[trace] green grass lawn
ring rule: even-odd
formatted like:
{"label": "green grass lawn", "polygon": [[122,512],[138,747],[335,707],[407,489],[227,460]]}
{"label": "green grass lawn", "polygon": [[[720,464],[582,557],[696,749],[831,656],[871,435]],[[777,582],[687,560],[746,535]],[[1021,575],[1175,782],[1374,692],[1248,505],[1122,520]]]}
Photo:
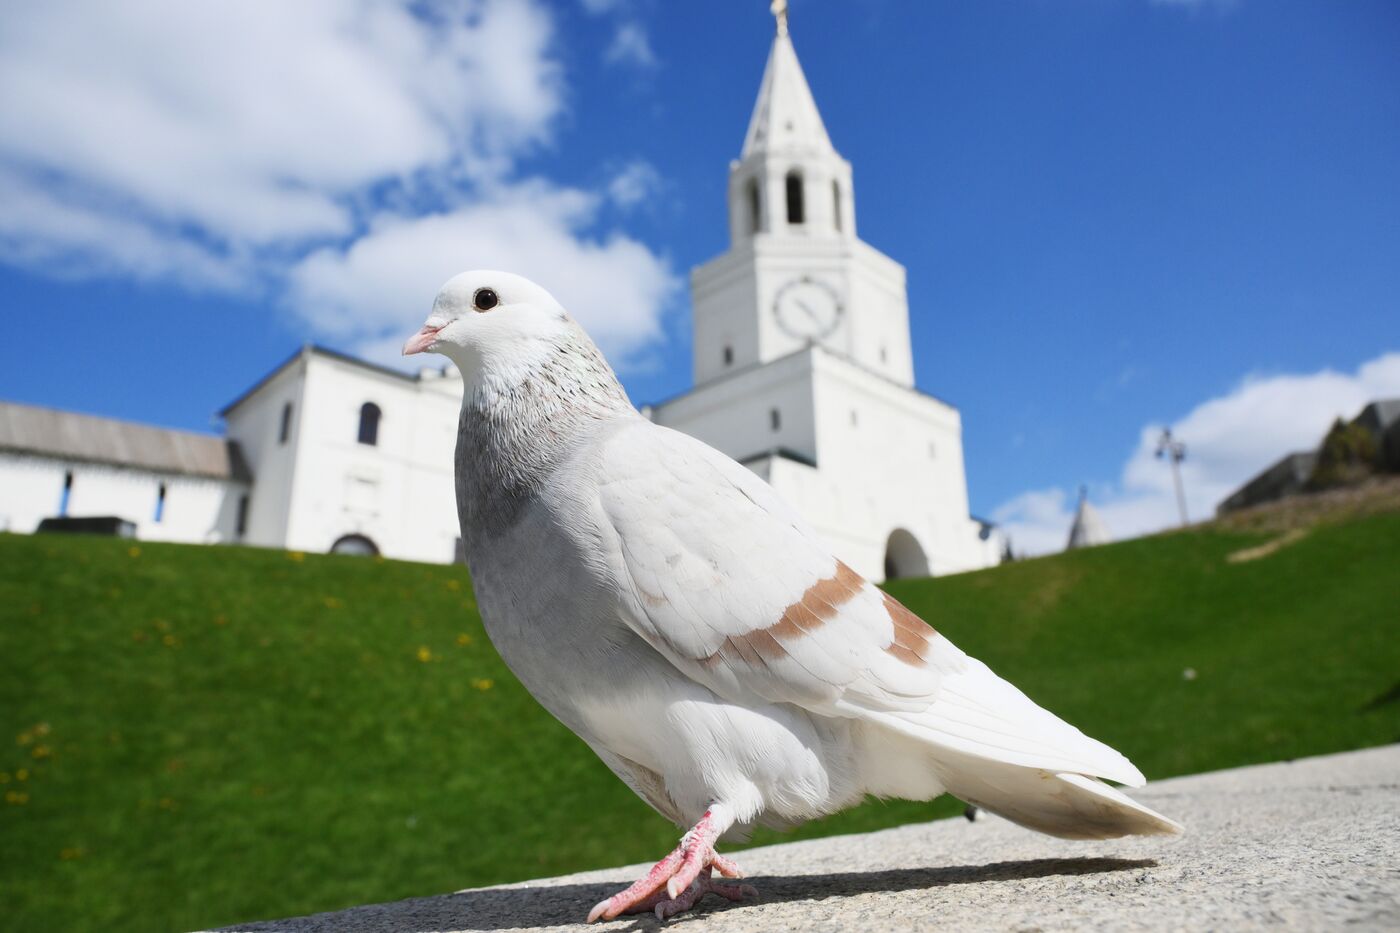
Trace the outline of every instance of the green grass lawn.
{"label": "green grass lawn", "polygon": [[[485,638],[464,569],[234,548],[139,544],[102,539],[0,535],[0,896],[7,930],[181,930],[320,910],[658,857],[677,833],[632,796],[574,737],[539,710],[502,664]],[[1263,559],[1229,564],[1226,555],[1266,537],[1206,530],[1161,536],[959,576],[890,586],[913,610],[1056,712],[1125,752],[1150,776],[1158,777],[1380,744],[1400,740],[1400,513],[1323,526]],[[955,812],[948,800],[927,804],[875,802],[797,832],[798,836],[865,830]]]}

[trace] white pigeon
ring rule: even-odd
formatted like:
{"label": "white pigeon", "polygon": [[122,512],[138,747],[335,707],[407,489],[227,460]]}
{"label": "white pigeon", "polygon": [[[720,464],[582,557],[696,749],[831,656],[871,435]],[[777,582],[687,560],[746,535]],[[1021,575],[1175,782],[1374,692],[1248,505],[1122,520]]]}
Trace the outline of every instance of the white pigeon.
{"label": "white pigeon", "polygon": [[440,352],[457,364],[465,384],[455,461],[457,503],[466,555],[486,630],[505,662],[546,709],[587,743],[614,773],[660,814],[689,831],[643,879],[592,908],[589,921],[650,909],[665,919],[712,893],[737,901],[753,889],[711,879],[741,876],[735,864],[714,850],[717,839],[741,839],[754,824],[786,828],[852,806],[868,795],[926,800],[945,792],[1032,829],[1074,840],[1175,833],[1182,828],[1099,779],[1140,786],[1144,776],[1121,754],[1043,709],[841,562],[769,486],[741,465],[690,436],[650,423],[632,407],[609,365],[584,331],[546,290],[515,274],[478,270],[454,277],[439,292],[427,321],[402,352]]}

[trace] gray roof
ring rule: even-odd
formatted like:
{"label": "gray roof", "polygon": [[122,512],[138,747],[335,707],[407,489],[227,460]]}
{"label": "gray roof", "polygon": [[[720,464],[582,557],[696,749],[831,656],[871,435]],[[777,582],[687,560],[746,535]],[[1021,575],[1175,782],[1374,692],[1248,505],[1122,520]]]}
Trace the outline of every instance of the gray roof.
{"label": "gray roof", "polygon": [[0,401],[0,449],[61,459],[117,465],[160,472],[251,482],[251,473],[237,444],[219,436],[156,427],[72,412]]}

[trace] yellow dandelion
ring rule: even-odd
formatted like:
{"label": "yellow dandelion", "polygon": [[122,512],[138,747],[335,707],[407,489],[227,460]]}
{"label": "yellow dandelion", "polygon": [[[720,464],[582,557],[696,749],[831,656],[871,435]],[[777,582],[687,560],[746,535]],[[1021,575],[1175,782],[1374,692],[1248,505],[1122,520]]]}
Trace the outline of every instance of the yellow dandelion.
{"label": "yellow dandelion", "polygon": [[494,681],[489,678],[473,678],[471,684],[474,688],[480,691],[486,691],[491,689],[494,685]]}
{"label": "yellow dandelion", "polygon": [[18,805],[22,805],[28,802],[29,796],[27,793],[15,791],[7,791],[5,795],[5,799],[8,804]]}
{"label": "yellow dandelion", "polygon": [[344,605],[343,601],[338,598],[331,596],[327,596],[323,598],[324,605],[329,609],[335,609],[343,607]]}
{"label": "yellow dandelion", "polygon": [[46,722],[42,722],[37,724],[33,727],[33,731],[36,736],[46,736],[51,730],[50,725]]}
{"label": "yellow dandelion", "polygon": [[141,554],[141,548],[138,546],[131,546],[128,550],[128,555],[132,558],[138,558]]}
{"label": "yellow dandelion", "polygon": [[51,749],[46,745],[39,745],[34,747],[31,753],[31,756],[36,759],[44,759],[50,757],[52,753]]}
{"label": "yellow dandelion", "polygon": [[162,640],[165,645],[169,647],[177,647],[179,643],[178,638],[172,634],[167,634],[163,636]]}
{"label": "yellow dandelion", "polygon": [[420,646],[417,651],[416,656],[419,661],[425,663],[432,661],[433,657],[431,650],[425,646]]}
{"label": "yellow dandelion", "polygon": [[454,591],[459,591],[461,586],[460,581],[454,579],[450,579],[446,581],[447,589]]}
{"label": "yellow dandelion", "polygon": [[29,772],[27,768],[18,768],[15,774],[16,779],[21,782],[27,781],[29,776]]}
{"label": "yellow dandelion", "polygon": [[77,846],[65,848],[61,850],[59,856],[61,860],[67,861],[80,859],[86,854],[84,848]]}
{"label": "yellow dandelion", "polygon": [[461,633],[456,638],[456,643],[460,646],[466,646],[471,644],[473,640],[471,635],[465,633]]}
{"label": "yellow dandelion", "polygon": [[305,559],[305,552],[299,551],[288,551],[286,554],[287,559],[296,563],[302,563]]}

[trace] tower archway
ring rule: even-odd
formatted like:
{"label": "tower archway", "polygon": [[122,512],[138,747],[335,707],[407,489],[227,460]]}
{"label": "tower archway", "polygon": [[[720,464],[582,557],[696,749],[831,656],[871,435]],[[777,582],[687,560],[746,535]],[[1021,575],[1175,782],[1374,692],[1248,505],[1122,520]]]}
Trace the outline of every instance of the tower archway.
{"label": "tower archway", "polygon": [[927,556],[922,546],[912,533],[903,528],[898,528],[891,532],[887,542],[884,564],[885,580],[915,577],[926,577],[931,575]]}

